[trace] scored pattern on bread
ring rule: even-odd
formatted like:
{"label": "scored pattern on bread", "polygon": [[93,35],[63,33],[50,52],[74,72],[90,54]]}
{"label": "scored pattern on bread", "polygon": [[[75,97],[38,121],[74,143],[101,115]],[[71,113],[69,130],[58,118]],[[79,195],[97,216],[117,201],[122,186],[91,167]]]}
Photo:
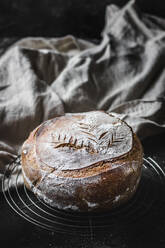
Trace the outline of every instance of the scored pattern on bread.
{"label": "scored pattern on bread", "polygon": [[131,128],[126,123],[107,113],[99,111],[93,111],[88,113],[76,114],[67,114],[64,116],[56,118],[44,125],[44,127],[39,128],[36,134],[36,153],[37,157],[42,163],[50,166],[58,170],[70,170],[81,169],[102,161],[108,161],[113,160],[128,153],[132,148],[133,137]]}
{"label": "scored pattern on bread", "polygon": [[[116,133],[114,129],[108,130],[109,131],[101,130],[100,134],[96,136],[96,135],[92,133],[90,126],[86,125],[85,127],[86,131],[82,130],[84,129],[82,125],[85,123],[81,123],[81,125],[78,123],[77,127],[79,131],[79,132],[83,133],[83,138],[80,138],[75,137],[71,136],[67,137],[66,133],[65,135],[64,133],[64,138],[59,134],[54,135],[54,139],[56,140],[51,143],[55,145],[54,148],[57,149],[55,148],[66,147],[76,149],[80,149],[84,148],[88,150],[88,152],[93,152],[97,153],[102,152],[106,153],[110,147],[114,145],[118,142],[122,142],[122,141],[124,137],[116,137]],[[85,136],[86,138],[85,140],[84,138]]]}

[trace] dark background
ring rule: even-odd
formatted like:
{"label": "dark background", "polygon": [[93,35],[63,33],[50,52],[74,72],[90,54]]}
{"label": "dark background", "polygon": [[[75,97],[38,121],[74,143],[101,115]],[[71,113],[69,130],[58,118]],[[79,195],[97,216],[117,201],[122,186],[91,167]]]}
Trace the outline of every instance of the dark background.
{"label": "dark background", "polygon": [[[34,36],[48,36],[53,37],[62,36],[70,33],[78,37],[86,38],[90,39],[99,38],[100,31],[102,30],[104,23],[105,7],[112,3],[122,6],[128,1],[124,0],[0,0],[0,37],[9,37],[13,36],[17,37]],[[163,0],[136,0],[137,4],[142,11],[148,13],[165,17],[165,5]]]}

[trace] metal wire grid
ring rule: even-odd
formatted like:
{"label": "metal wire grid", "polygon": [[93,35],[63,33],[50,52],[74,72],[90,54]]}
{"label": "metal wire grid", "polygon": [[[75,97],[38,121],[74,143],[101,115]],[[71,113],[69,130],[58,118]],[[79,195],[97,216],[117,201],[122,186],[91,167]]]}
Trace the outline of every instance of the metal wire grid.
{"label": "metal wire grid", "polygon": [[[21,188],[18,184],[18,179],[22,176],[20,163],[21,163],[19,156],[15,161],[8,165],[3,178],[2,185],[3,193],[7,202],[15,212],[28,221],[40,227],[54,232],[67,233],[77,233],[89,235],[98,230],[101,231],[106,229],[123,228],[130,223],[138,221],[142,217],[149,212],[152,206],[161,197],[159,188],[163,186],[165,181],[165,173],[159,165],[151,158],[144,159],[144,161],[141,180],[137,191],[134,197],[126,204],[108,213],[96,214],[84,214],[64,211],[51,207],[37,197],[23,185]],[[16,173],[14,184],[14,189],[11,185],[11,176]],[[156,183],[153,187],[153,179]]]}

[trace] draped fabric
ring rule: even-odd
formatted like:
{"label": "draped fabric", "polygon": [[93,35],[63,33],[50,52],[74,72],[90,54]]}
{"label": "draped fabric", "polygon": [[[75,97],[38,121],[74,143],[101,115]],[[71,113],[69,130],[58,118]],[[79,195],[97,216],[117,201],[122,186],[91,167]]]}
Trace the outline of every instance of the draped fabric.
{"label": "draped fabric", "polygon": [[70,35],[60,38],[34,38],[30,37],[18,41],[12,45],[5,51],[1,44],[0,49],[0,155],[0,179],[2,176],[6,165],[20,153],[22,144],[32,130],[43,121],[63,114],[67,112],[81,112],[93,110],[104,110],[110,112],[124,120],[131,126],[141,139],[165,131],[165,20],[152,16],[141,13],[137,9],[133,0],[121,9],[114,5],[108,6],[106,11],[105,26],[102,32],[99,44],[94,43],[76,38]]}

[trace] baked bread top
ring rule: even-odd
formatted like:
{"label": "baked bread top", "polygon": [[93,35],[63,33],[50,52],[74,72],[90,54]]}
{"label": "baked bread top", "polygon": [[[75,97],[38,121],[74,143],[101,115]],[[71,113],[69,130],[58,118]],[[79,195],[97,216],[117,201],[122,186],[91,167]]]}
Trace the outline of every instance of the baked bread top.
{"label": "baked bread top", "polygon": [[[124,122],[110,114],[100,111],[92,111],[92,112],[73,114],[69,114],[47,121],[36,129],[34,136],[35,136],[35,142],[36,156],[41,163],[60,171],[82,169],[102,161],[111,161],[127,154],[132,149],[133,139],[133,134],[131,128]],[[27,153],[26,146],[22,152]]]}

